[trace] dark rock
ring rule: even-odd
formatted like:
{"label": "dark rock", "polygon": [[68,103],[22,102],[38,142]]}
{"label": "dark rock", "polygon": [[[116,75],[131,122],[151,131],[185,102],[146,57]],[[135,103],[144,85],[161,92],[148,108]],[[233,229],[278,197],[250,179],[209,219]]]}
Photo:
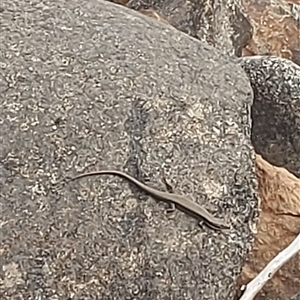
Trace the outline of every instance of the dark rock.
{"label": "dark rock", "polygon": [[127,7],[137,10],[147,9],[152,8],[161,15],[172,25],[177,29],[191,36],[207,43],[232,56],[233,54],[240,56],[243,48],[252,37],[252,27],[240,8],[234,0],[204,0],[206,1],[192,0],[132,0],[127,3]]}
{"label": "dark rock", "polygon": [[252,138],[253,144],[257,153],[262,155],[265,159],[274,165],[284,167],[299,178],[300,176],[300,67],[287,59],[271,56],[257,56],[253,57],[246,57],[240,59],[242,66],[248,75],[254,92],[254,103],[252,109],[253,128],[252,129]]}
{"label": "dark rock", "polygon": [[[253,236],[250,226],[257,213],[256,183],[254,173],[254,154],[250,141],[250,106],[252,102],[251,89],[244,71],[216,50],[176,30],[122,6],[100,1],[29,1],[2,1],[0,37],[1,43],[0,101],[1,141],[0,156],[1,246],[2,264],[0,289],[1,299],[121,299],[232,299],[235,292],[235,282],[249,250]],[[231,231],[215,231],[203,225],[201,229],[192,217],[177,211],[169,215],[164,211],[167,206],[148,197],[139,198],[143,193],[122,180],[110,177],[85,179],[65,185],[55,184],[67,175],[109,167],[126,171],[143,181],[148,177],[150,186],[165,189],[161,172],[165,171],[168,180],[179,193],[193,194],[195,200],[219,217],[231,222]]]}
{"label": "dark rock", "polygon": [[[229,17],[229,26],[233,29],[233,33],[231,37],[234,49],[235,49],[235,55],[239,57],[242,56],[243,50],[252,38],[253,33],[253,29],[251,24],[248,19],[241,10],[239,6],[237,5],[237,1],[233,1],[233,3],[227,9]],[[227,1],[224,3],[228,3]]]}

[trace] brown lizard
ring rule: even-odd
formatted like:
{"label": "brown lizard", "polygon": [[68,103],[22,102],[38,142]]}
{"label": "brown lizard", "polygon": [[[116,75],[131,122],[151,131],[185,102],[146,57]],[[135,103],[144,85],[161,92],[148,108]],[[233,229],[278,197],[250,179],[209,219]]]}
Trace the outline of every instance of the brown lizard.
{"label": "brown lizard", "polygon": [[120,171],[114,170],[104,170],[100,171],[92,172],[82,174],[72,178],[67,182],[89,176],[104,175],[114,175],[126,179],[156,199],[161,200],[170,204],[172,209],[176,207],[185,212],[199,219],[199,218],[204,219],[207,225],[214,229],[228,229],[231,227],[222,220],[215,217],[211,214],[204,208],[195,202],[184,196],[166,192],[159,191],[144,184],[126,173]]}

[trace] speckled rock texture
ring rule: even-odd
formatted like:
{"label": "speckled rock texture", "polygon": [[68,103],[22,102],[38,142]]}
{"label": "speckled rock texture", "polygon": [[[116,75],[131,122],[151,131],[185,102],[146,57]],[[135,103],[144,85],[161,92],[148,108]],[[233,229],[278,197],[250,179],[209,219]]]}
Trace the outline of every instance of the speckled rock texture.
{"label": "speckled rock texture", "polygon": [[127,3],[127,7],[137,10],[149,9],[154,10],[164,17],[169,23],[177,29],[191,36],[207,43],[211,45],[230,56],[236,55],[240,55],[243,47],[248,43],[252,36],[252,27],[241,10],[236,0],[131,0]]}
{"label": "speckled rock texture", "polygon": [[[253,96],[245,72],[216,50],[166,25],[121,6],[101,1],[24,1],[2,1],[0,35],[1,55],[0,90],[0,139],[1,263],[3,267],[0,271],[0,299],[138,299],[234,299],[235,282],[254,237],[250,228],[257,215],[256,182],[254,172],[254,153],[250,140],[250,108]],[[168,181],[178,193],[185,193],[215,215],[228,221],[233,226],[227,231],[214,231],[203,224],[200,228],[195,219],[179,211],[167,214],[165,204],[154,200],[123,180],[109,176],[80,180],[66,185],[56,184],[65,176],[102,168],[112,168],[126,171],[151,186],[166,190],[162,174],[163,169]]]}
{"label": "speckled rock texture", "polygon": [[300,66],[286,59],[273,56],[255,56],[240,58],[241,65],[244,69],[249,77],[254,93],[254,101],[252,109],[252,118],[253,122],[252,135],[252,141],[257,153],[262,155],[269,162],[277,166],[284,167],[300,179]]}

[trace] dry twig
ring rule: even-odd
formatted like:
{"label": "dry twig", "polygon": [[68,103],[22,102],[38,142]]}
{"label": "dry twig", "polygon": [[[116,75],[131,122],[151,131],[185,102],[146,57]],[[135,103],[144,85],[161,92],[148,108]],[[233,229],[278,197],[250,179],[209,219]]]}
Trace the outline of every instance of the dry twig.
{"label": "dry twig", "polygon": [[270,262],[254,279],[247,284],[245,291],[240,299],[241,300],[252,300],[263,287],[285,263],[291,259],[295,255],[300,251],[300,234],[298,234],[297,238],[286,248],[282,251],[273,259]]}

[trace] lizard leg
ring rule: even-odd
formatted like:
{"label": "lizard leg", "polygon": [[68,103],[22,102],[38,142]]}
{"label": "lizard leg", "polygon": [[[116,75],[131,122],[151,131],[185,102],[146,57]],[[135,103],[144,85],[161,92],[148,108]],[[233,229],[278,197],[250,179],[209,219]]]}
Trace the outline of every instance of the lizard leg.
{"label": "lizard leg", "polygon": [[169,193],[174,193],[173,186],[172,188],[171,184],[168,183],[165,177],[162,178],[164,185],[165,183],[166,188]]}
{"label": "lizard leg", "polygon": [[[164,183],[168,192],[170,193],[174,193],[174,191],[172,185],[168,183],[168,181],[166,179],[165,173],[163,169],[162,172],[162,180]],[[167,213],[173,213],[175,211],[176,207],[174,203],[170,202],[169,203],[168,202],[169,206],[167,209]]]}
{"label": "lizard leg", "polygon": [[204,224],[208,225],[206,226],[214,230],[220,230],[221,228],[221,227],[214,225],[208,222],[204,222],[204,220],[200,220],[202,221],[199,221],[198,226],[201,228],[203,228],[203,224]]}
{"label": "lizard leg", "polygon": [[173,213],[174,212],[176,208],[175,204],[170,202],[169,205],[170,206],[166,209],[167,213]]}

